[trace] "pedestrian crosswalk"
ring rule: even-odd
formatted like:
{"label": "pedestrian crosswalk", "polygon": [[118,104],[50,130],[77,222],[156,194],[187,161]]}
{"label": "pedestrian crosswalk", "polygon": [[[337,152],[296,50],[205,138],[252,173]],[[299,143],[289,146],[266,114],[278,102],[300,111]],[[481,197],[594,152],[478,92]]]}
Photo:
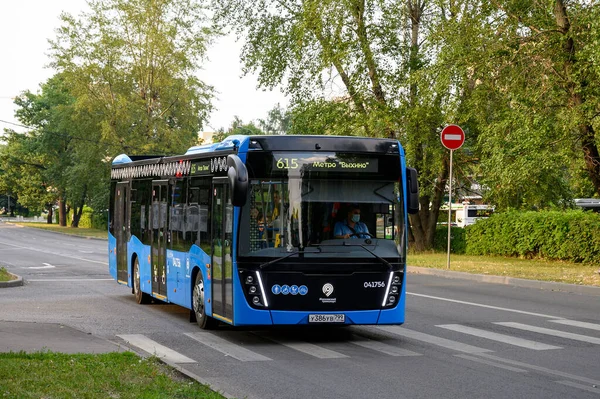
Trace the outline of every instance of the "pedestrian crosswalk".
{"label": "pedestrian crosswalk", "polygon": [[[558,328],[552,328],[515,322],[500,322],[478,323],[477,327],[461,324],[443,324],[431,326],[427,330],[432,334],[401,326],[370,326],[352,327],[343,331],[342,338],[324,337],[305,336],[278,330],[242,331],[228,331],[226,335],[218,331],[201,331],[181,334],[186,338],[200,344],[204,350],[212,350],[238,362],[257,362],[299,359],[335,360],[365,356],[369,353],[380,356],[401,357],[421,356],[430,352],[431,348],[441,349],[461,358],[508,369],[518,372],[522,369],[513,365],[503,365],[490,359],[489,353],[515,348],[534,351],[563,350],[579,342],[600,345],[600,324],[573,320],[545,320]],[[156,337],[139,334],[116,335],[129,345],[162,358],[171,363],[189,363],[200,362],[179,340],[167,340],[164,335]],[[571,329],[583,329],[588,335],[559,329],[563,327]],[[179,349],[168,347],[175,341],[179,342]],[[551,342],[543,342],[551,336]],[[191,342],[188,348],[194,346]]]}

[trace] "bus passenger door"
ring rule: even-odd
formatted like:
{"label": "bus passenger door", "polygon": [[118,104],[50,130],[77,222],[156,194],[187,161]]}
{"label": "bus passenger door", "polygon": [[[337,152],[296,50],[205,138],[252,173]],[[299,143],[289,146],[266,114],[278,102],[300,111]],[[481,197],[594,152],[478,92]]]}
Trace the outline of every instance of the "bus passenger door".
{"label": "bus passenger door", "polygon": [[117,280],[124,284],[128,284],[127,246],[129,238],[129,182],[121,182],[116,184],[115,203],[115,212],[114,229],[116,241],[117,276]]}
{"label": "bus passenger door", "polygon": [[211,260],[212,276],[212,309],[214,317],[233,323],[233,290],[232,283],[233,267],[232,256],[233,206],[231,201],[229,181],[226,179],[213,179],[212,222],[212,256]]}
{"label": "bus passenger door", "polygon": [[168,211],[168,181],[153,181],[152,190],[152,200],[150,216],[150,222],[152,227],[151,248],[151,265],[152,293],[160,299],[166,299],[166,279],[167,281],[166,270],[167,220]]}

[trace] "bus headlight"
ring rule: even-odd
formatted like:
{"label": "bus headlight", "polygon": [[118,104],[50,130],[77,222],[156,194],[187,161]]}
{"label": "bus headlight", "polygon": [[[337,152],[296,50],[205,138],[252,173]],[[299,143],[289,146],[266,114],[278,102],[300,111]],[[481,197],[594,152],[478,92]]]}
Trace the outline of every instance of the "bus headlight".
{"label": "bus headlight", "polygon": [[398,301],[401,290],[402,280],[402,276],[399,274],[394,272],[390,272],[385,292],[382,303],[382,307],[387,307],[394,306]]}
{"label": "bus headlight", "polygon": [[259,305],[260,303],[260,298],[258,296],[254,296],[252,299],[253,304],[255,305]]}
{"label": "bus headlight", "polygon": [[250,294],[252,294],[256,293],[256,286],[250,286],[249,291]]}
{"label": "bus headlight", "polygon": [[246,277],[246,284],[251,284],[255,281],[254,280],[253,276],[250,275]]}

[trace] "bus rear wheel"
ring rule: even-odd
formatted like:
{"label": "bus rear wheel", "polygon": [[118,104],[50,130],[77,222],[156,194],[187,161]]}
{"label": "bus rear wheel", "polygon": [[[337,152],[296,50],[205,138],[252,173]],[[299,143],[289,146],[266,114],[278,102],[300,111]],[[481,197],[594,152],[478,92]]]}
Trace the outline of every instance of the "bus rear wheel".
{"label": "bus rear wheel", "polygon": [[216,320],[208,316],[207,317],[205,306],[205,298],[204,293],[205,293],[203,277],[202,276],[202,272],[199,271],[196,276],[193,290],[192,299],[192,306],[196,321],[200,328],[205,329],[211,329],[215,327],[217,323]]}
{"label": "bus rear wheel", "polygon": [[139,262],[137,257],[134,262],[134,268],[133,289],[137,304],[146,304],[150,302],[150,296],[147,294],[141,291],[141,286],[140,282],[141,280],[139,268]]}

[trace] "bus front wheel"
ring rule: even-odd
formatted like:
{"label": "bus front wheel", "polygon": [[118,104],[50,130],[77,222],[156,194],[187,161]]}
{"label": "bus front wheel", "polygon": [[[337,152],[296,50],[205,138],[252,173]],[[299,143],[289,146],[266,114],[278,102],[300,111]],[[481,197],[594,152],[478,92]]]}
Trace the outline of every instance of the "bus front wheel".
{"label": "bus front wheel", "polygon": [[150,296],[147,294],[141,291],[140,279],[139,262],[137,257],[134,262],[134,274],[133,289],[136,300],[138,304],[145,304],[150,302]]}
{"label": "bus front wheel", "polygon": [[205,291],[204,280],[203,282],[202,272],[199,271],[196,276],[194,286],[193,292],[192,303],[194,313],[196,321],[200,328],[205,329],[213,329],[216,325],[216,320],[208,316],[207,317],[205,306],[205,297],[204,295]]}

